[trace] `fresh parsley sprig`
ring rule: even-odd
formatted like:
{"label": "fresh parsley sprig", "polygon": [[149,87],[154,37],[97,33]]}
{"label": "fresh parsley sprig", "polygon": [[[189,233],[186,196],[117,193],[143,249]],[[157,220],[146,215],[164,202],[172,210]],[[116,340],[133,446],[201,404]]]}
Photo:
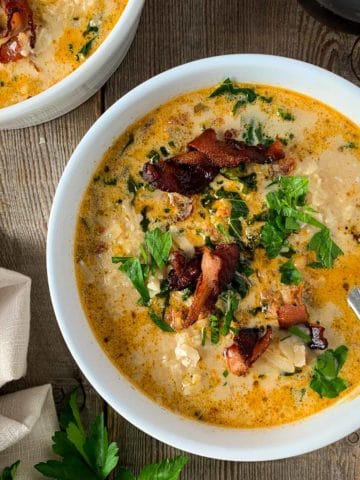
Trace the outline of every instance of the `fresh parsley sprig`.
{"label": "fresh parsley sprig", "polygon": [[150,295],[146,283],[150,270],[154,271],[154,267],[163,268],[166,264],[168,260],[172,246],[172,237],[169,231],[162,232],[158,227],[145,233],[145,244],[140,247],[140,258],[136,257],[112,257],[112,263],[121,263],[119,270],[126,274],[137,291],[140,295],[140,303],[144,305],[148,305],[150,301]]}
{"label": "fresh parsley sprig", "polygon": [[291,234],[300,230],[302,223],[306,223],[320,229],[313,237],[310,241],[308,248],[315,251],[317,255],[317,262],[309,265],[316,267],[328,267],[332,266],[334,261],[342,252],[340,248],[331,240],[329,230],[311,214],[313,211],[310,207],[306,205],[306,196],[308,192],[309,185],[309,181],[306,177],[300,176],[284,176],[277,179],[268,186],[277,184],[278,190],[269,192],[266,196],[266,199],[269,210],[268,218],[260,233],[260,240],[269,258],[274,258],[284,251],[284,249],[292,251],[288,238]]}
{"label": "fresh parsley sprig", "polygon": [[0,480],[14,480],[16,477],[16,473],[20,463],[20,461],[18,461],[9,467],[5,467],[0,477]]}
{"label": "fresh parsley sprig", "polygon": [[318,357],[314,369],[310,387],[320,395],[320,397],[333,398],[337,397],[339,394],[349,386],[349,382],[339,377],[338,375],[346,360],[348,353],[348,349],[345,345],[341,345],[335,350],[329,349]]}
{"label": "fresh parsley sprig", "polygon": [[294,284],[297,285],[301,282],[302,278],[302,275],[291,260],[288,260],[288,261],[282,264],[279,268],[279,270],[281,274],[281,283],[288,285]]}
{"label": "fresh parsley sprig", "polygon": [[[81,421],[80,414],[77,404],[75,391],[70,396],[69,403],[60,418],[61,430],[56,432],[53,437],[53,451],[62,459],[49,461],[35,465],[36,469],[46,477],[56,480],[107,480],[118,464],[118,446],[116,442],[109,443],[107,429],[104,423],[104,417],[102,413],[97,417],[87,434]],[[162,462],[146,466],[137,477],[132,474],[122,467],[114,480],[177,480],[188,459],[182,455],[172,460],[166,460]],[[1,480],[13,480],[19,461],[11,467],[4,470]]]}

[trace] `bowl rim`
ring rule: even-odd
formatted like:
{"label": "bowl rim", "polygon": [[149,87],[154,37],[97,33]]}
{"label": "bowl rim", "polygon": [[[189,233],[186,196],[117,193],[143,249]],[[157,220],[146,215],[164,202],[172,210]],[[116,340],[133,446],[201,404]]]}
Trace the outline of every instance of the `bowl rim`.
{"label": "bowl rim", "polygon": [[[235,429],[205,424],[185,418],[158,405],[130,383],[112,364],[91,333],[87,347],[92,349],[92,356],[77,344],[77,335],[88,335],[91,329],[88,323],[86,333],[80,325],[66,318],[67,298],[58,286],[61,282],[61,263],[58,259],[59,251],[69,252],[69,241],[73,247],[73,236],[64,240],[59,233],[59,224],[64,221],[64,213],[71,204],[69,184],[81,164],[93,172],[101,157],[96,160],[92,166],[86,166],[86,156],[105,130],[114,123],[114,119],[142,97],[177,80],[195,76],[216,65],[220,67],[231,64],[235,67],[253,64],[268,68],[275,63],[277,68],[283,68],[289,72],[308,74],[310,80],[320,79],[329,87],[346,91],[350,101],[355,94],[354,106],[345,115],[360,124],[360,89],[350,82],[324,69],[301,61],[278,56],[258,54],[233,54],[206,58],[175,67],[160,74],[139,85],[117,101],[98,119],[82,139],[68,163],[57,188],[49,220],[47,243],[47,271],[51,298],[60,330],[71,353],[85,376],[102,397],[119,413],[131,423],[146,433],[174,447],[196,454],[211,458],[236,461],[259,461],[280,459],[306,453],[336,441],[360,427],[360,396],[342,401],[302,420],[280,426],[252,429]],[[118,380],[123,399],[115,397],[114,386],[106,382]],[[212,444],[212,435],[222,440],[223,444]],[[179,93],[188,91],[185,81],[181,86]],[[127,118],[127,126],[131,125],[137,118]],[[275,86],[280,84],[265,81],[257,82]],[[77,291],[72,293],[77,299],[72,306],[79,302]],[[229,436],[236,440],[236,445],[228,441]],[[76,212],[70,213],[77,217],[79,204],[76,204]],[[113,140],[124,131],[125,127],[120,130]],[[105,153],[104,144],[98,147]],[[203,86],[210,85],[205,78]],[[168,100],[178,94],[167,96]],[[80,190],[80,199],[85,190]],[[333,418],[342,419],[334,423]],[[106,371],[100,368],[106,364]],[[243,436],[247,443],[241,443]],[[90,174],[85,183],[89,183]],[[65,291],[69,287],[64,284]],[[351,407],[351,415],[347,413]],[[124,399],[130,399],[128,404]]]}
{"label": "bowl rim", "polygon": [[119,41],[123,42],[127,37],[129,28],[140,13],[143,7],[145,0],[128,0],[126,5],[121,15],[109,33],[93,54],[75,69],[62,79],[53,85],[30,98],[8,106],[0,108],[0,115],[5,118],[8,116],[13,119],[18,116],[31,114],[34,110],[57,102],[59,97],[62,97],[75,89],[80,84],[83,78],[97,70],[99,62],[98,59],[111,49],[112,45],[118,45]]}

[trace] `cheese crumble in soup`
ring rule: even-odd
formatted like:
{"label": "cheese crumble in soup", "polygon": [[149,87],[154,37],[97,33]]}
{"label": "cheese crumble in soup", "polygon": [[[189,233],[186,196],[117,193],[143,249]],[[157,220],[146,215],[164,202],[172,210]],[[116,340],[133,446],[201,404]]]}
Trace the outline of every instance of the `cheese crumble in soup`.
{"label": "cheese crumble in soup", "polygon": [[316,100],[279,88],[239,84],[227,79],[222,84],[175,98],[148,114],[123,133],[102,159],[86,191],[80,209],[75,241],[75,266],[80,297],[89,322],[100,344],[116,367],[138,388],[159,404],[177,413],[206,422],[233,427],[263,427],[287,423],[308,416],[357,391],[360,380],[360,322],[347,304],[346,298],[349,290],[360,283],[360,129],[337,112]]}
{"label": "cheese crumble in soup", "polygon": [[98,47],[104,40],[117,22],[127,4],[127,0],[1,0],[0,4],[0,108],[20,102],[34,96],[47,89],[64,78],[84,62]]}

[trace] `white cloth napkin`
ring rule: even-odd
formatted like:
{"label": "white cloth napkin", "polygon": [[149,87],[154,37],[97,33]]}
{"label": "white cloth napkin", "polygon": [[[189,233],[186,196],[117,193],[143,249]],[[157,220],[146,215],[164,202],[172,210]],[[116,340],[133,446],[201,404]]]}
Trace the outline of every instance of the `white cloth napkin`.
{"label": "white cloth napkin", "polygon": [[[52,457],[51,438],[58,425],[55,407],[53,399],[51,385],[45,385],[9,394],[0,396],[0,475],[4,467],[9,466],[19,459],[21,463],[16,476],[16,480],[36,480],[45,478],[34,469],[33,465]],[[27,357],[30,323],[30,292],[31,280],[24,275],[0,268],[0,387],[10,381],[18,379],[26,374]]]}

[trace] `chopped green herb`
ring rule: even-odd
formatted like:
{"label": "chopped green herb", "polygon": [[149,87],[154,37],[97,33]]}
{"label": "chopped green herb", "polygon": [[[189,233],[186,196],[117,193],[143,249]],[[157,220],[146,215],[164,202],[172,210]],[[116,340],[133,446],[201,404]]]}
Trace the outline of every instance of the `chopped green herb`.
{"label": "chopped green herb", "polygon": [[260,95],[257,97],[266,103],[272,103],[273,97],[271,96],[266,96]]}
{"label": "chopped green herb", "polygon": [[219,342],[220,334],[219,320],[217,316],[215,315],[210,315],[209,319],[210,325],[210,331],[211,343],[216,344]]}
{"label": "chopped green herb", "polygon": [[311,338],[309,334],[307,334],[304,330],[299,327],[295,325],[288,327],[288,331],[294,335],[298,337],[307,343],[309,343],[311,342]]}
{"label": "chopped green herb", "polygon": [[249,210],[245,202],[241,198],[237,192],[227,191],[222,188],[216,192],[216,198],[223,198],[229,201],[231,205],[231,213],[228,220],[229,228],[229,234],[234,237],[240,240],[241,238],[242,225],[241,224],[241,218],[246,218],[249,212]]}
{"label": "chopped green herb", "polygon": [[232,241],[232,237],[231,236],[227,230],[223,225],[219,224],[217,224],[217,229],[224,237],[226,242],[230,242]]}
{"label": "chopped green herb", "polygon": [[149,313],[149,315],[152,321],[162,330],[166,332],[174,332],[174,330],[167,322],[150,310]]}
{"label": "chopped green herb", "polygon": [[168,144],[171,148],[176,148],[176,146],[174,142],[175,141],[169,141]]}
{"label": "chopped green herb", "polygon": [[333,398],[337,397],[339,394],[349,386],[349,382],[337,376],[339,373],[346,360],[348,352],[348,349],[344,344],[335,350],[330,349],[320,355],[317,359],[313,372],[312,381],[311,379],[310,387],[320,395],[320,397]]}
{"label": "chopped green herb", "polygon": [[238,167],[233,168],[222,168],[220,171],[221,174],[230,180],[239,181],[243,184],[243,193],[247,193],[250,191],[257,191],[257,173],[253,172],[247,175],[243,175],[243,169]]}
{"label": "chopped green herb", "polygon": [[147,212],[148,208],[146,205],[141,211],[142,219],[140,222],[140,226],[142,227],[143,232],[147,232],[150,221],[147,216]]}
{"label": "chopped green herb", "polygon": [[119,153],[120,156],[124,155],[123,154],[130,145],[134,143],[134,137],[133,133],[130,133],[128,139],[122,148]]}
{"label": "chopped green herb", "polygon": [[254,89],[251,88],[235,87],[229,77],[223,81],[223,83],[211,93],[209,97],[212,98],[224,95],[228,96],[232,99],[237,99],[233,107],[233,113],[235,114],[240,107],[246,104],[255,102],[258,96]]}
{"label": "chopped green herb", "polygon": [[165,208],[163,209],[164,213],[169,213],[170,212],[170,208]]}
{"label": "chopped green herb", "polygon": [[80,57],[87,57],[89,54],[92,47],[94,41],[96,37],[93,37],[85,43],[76,56],[76,57],[78,61],[82,58]]}
{"label": "chopped green herb", "polygon": [[248,279],[243,275],[240,272],[236,271],[232,281],[231,285],[234,290],[239,293],[241,298],[245,298],[249,291],[250,287],[250,283]]}
{"label": "chopped green herb", "polygon": [[99,181],[101,177],[98,175],[94,177],[93,180],[95,183]]}
{"label": "chopped green herb", "polygon": [[214,248],[215,246],[216,245],[212,242],[210,237],[209,236],[205,236],[205,245],[210,248]]}
{"label": "chopped green herb", "polygon": [[228,377],[229,373],[228,370],[224,370],[222,374],[225,378]]}
{"label": "chopped green herb", "polygon": [[88,23],[88,25],[86,31],[84,33],[85,36],[89,34],[89,33],[93,33],[93,32],[97,33],[99,30],[99,28],[97,24],[92,20]]}
{"label": "chopped green herb", "polygon": [[342,251],[335,242],[331,239],[330,234],[330,230],[327,228],[323,228],[318,232],[314,234],[310,241],[308,245],[308,249],[313,251],[316,253],[317,261],[309,264],[309,266],[316,268],[331,268],[333,265],[335,260],[338,256],[343,255]]}
{"label": "chopped green herb", "polygon": [[201,332],[201,345],[204,346],[206,342],[206,337],[207,331],[206,327],[202,327]]}
{"label": "chopped green herb", "polygon": [[253,118],[249,124],[245,125],[245,129],[243,134],[243,138],[246,144],[250,145],[254,145],[259,143],[267,147],[271,145],[275,140],[271,137],[270,137],[265,134],[263,125],[259,122],[256,122]]}
{"label": "chopped green herb", "polygon": [[289,260],[280,266],[279,270],[281,274],[281,283],[289,285],[293,284],[297,285],[301,282],[302,278],[302,275],[291,260]]}
{"label": "chopped green herb", "polygon": [[103,183],[108,186],[116,186],[117,184],[117,178],[103,178]]}
{"label": "chopped green herb", "polygon": [[239,303],[239,297],[235,292],[231,290],[227,290],[226,292],[221,295],[221,297],[225,302],[225,313],[221,330],[221,335],[226,336],[229,332],[231,324],[235,319],[234,315],[238,307]]}
{"label": "chopped green herb", "polygon": [[166,157],[170,154],[169,153],[165,146],[161,146],[160,149],[161,154],[165,157]]}
{"label": "chopped green herb", "polygon": [[147,155],[147,157],[150,161],[150,163],[156,163],[160,161],[160,156],[159,152],[153,149]]}
{"label": "chopped green herb", "polygon": [[134,194],[134,196],[137,192],[143,185],[142,183],[138,183],[134,180],[132,176],[130,175],[127,182],[127,187],[129,192]]}
{"label": "chopped green herb", "polygon": [[266,196],[266,200],[269,208],[269,217],[266,224],[263,227],[260,236],[261,243],[264,247],[269,258],[273,258],[280,254],[284,247],[288,251],[292,251],[287,239],[290,234],[299,230],[301,226],[299,222],[307,223],[322,229],[324,225],[307,212],[312,210],[305,205],[305,201],[309,183],[307,177],[295,176],[287,176],[285,177],[280,177],[271,183],[269,186],[276,184],[278,185],[278,191],[269,192]]}
{"label": "chopped green herb", "polygon": [[358,148],[358,146],[355,142],[351,141],[339,147],[339,150],[342,151],[345,149],[354,149]]}
{"label": "chopped green herb", "polygon": [[281,108],[278,108],[278,113],[281,118],[286,121],[294,121],[295,119],[294,115],[292,113]]}
{"label": "chopped green herb", "polygon": [[259,143],[267,147],[274,143],[274,139],[273,138],[268,136],[264,133],[263,126],[261,123],[258,123],[258,124],[254,131]]}
{"label": "chopped green herb", "polygon": [[249,260],[247,258],[243,257],[244,258],[240,258],[237,269],[238,272],[245,275],[247,277],[248,277],[254,273],[254,271]]}
{"label": "chopped green herb", "polygon": [[146,232],[145,237],[145,241],[148,249],[154,260],[159,268],[163,268],[167,262],[172,246],[172,237],[170,231],[162,232],[159,228],[155,228],[154,230]]}
{"label": "chopped green herb", "polygon": [[136,290],[137,290],[141,297],[141,301],[143,305],[147,305],[150,301],[150,297],[149,292],[145,283],[146,271],[147,266],[142,264],[138,258],[132,257],[112,257],[112,263],[122,263],[119,269],[121,271],[127,275]]}
{"label": "chopped green herb", "polygon": [[182,300],[184,301],[188,300],[188,299],[192,294],[193,293],[191,289],[189,288],[187,288],[183,290],[182,296]]}

